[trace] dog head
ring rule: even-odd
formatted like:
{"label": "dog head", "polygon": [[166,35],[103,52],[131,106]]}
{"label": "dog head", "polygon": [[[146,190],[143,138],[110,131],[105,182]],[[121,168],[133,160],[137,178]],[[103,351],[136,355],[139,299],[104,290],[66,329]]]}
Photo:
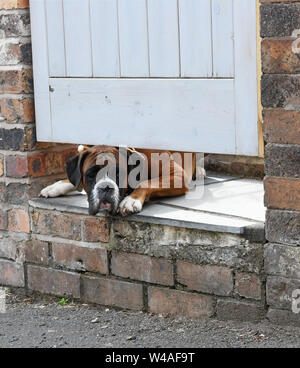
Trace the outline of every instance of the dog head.
{"label": "dog head", "polygon": [[128,175],[133,166],[127,164],[130,163],[129,157],[133,151],[126,149],[120,150],[114,147],[108,146],[95,146],[91,148],[85,147],[80,150],[79,154],[67,161],[66,170],[69,181],[79,190],[83,189],[87,192],[89,207],[89,214],[94,215],[100,210],[105,210],[112,214],[116,214],[121,200],[133,190],[128,184]]}

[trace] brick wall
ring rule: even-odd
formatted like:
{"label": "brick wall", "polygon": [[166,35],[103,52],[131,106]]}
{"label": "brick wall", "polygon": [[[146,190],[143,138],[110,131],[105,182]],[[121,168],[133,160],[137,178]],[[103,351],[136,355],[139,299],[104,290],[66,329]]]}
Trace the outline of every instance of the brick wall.
{"label": "brick wall", "polygon": [[[88,216],[83,210],[79,215],[70,207],[58,211],[44,202],[31,201],[30,215],[32,226],[31,239],[26,243],[24,255],[25,283],[27,290],[72,298],[85,302],[167,315],[179,315],[193,318],[206,317],[216,317],[220,319],[232,319],[257,322],[265,315],[265,299],[263,267],[263,239],[247,239],[241,235],[225,234],[136,222],[126,219]],[[0,267],[5,270],[4,276],[10,272],[7,260],[0,260]],[[21,272],[15,269],[16,280],[20,280]]]}
{"label": "brick wall", "polygon": [[293,323],[300,324],[300,316],[292,312],[292,291],[300,287],[300,275],[299,271],[300,257],[300,116],[300,1],[294,0],[261,0],[262,72],[262,98],[264,121],[264,137],[266,142],[265,165],[266,176],[264,180],[265,188],[265,204],[268,208],[266,222],[266,237],[269,242],[265,247],[265,271],[267,275],[267,303],[269,307],[268,316],[273,322],[282,323]]}
{"label": "brick wall", "polygon": [[41,187],[57,178],[64,176],[64,164],[67,158],[74,153],[74,147],[65,145],[55,145],[51,143],[40,143],[36,141],[35,129],[31,56],[30,21],[28,0],[1,0],[0,5],[0,257],[4,263],[0,278],[10,285],[24,286],[23,255],[23,248],[30,237],[30,223],[28,209],[28,199],[37,195]]}

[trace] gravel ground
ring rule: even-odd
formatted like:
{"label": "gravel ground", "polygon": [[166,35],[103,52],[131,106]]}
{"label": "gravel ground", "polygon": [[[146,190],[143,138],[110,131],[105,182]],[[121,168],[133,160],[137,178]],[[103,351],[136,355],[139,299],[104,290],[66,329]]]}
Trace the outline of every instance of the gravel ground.
{"label": "gravel ground", "polygon": [[122,311],[109,308],[81,304],[69,301],[63,306],[62,299],[32,295],[27,297],[22,289],[7,289],[6,298],[6,313],[0,313],[0,348],[22,347],[41,348],[99,347],[104,348],[140,348],[144,347],[153,348],[189,348],[216,347],[229,348],[245,347],[249,348],[258,347],[264,348],[269,347],[300,347],[300,328],[275,326],[267,322],[257,324],[234,322],[226,322],[208,319],[199,320],[165,317],[140,312]]}

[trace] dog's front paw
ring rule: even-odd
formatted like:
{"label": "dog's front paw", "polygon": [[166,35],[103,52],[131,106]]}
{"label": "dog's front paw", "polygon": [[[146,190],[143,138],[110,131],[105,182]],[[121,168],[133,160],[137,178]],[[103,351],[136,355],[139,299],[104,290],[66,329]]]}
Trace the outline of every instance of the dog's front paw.
{"label": "dog's front paw", "polygon": [[71,183],[62,181],[59,181],[42,189],[39,195],[41,197],[46,197],[44,198],[53,197],[57,197],[65,194],[75,189],[75,188]]}
{"label": "dog's front paw", "polygon": [[127,196],[122,201],[119,206],[119,211],[122,216],[125,216],[129,214],[140,212],[142,209],[142,204],[140,200],[132,198],[133,197]]}

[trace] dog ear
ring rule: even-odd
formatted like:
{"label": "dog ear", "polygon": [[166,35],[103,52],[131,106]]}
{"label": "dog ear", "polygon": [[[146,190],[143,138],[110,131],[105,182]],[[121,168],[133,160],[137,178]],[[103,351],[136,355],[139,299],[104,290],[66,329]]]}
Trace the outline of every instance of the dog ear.
{"label": "dog ear", "polygon": [[85,159],[88,153],[88,151],[84,151],[79,154],[73,157],[67,161],[66,166],[66,170],[69,181],[78,189],[82,184],[82,167]]}

